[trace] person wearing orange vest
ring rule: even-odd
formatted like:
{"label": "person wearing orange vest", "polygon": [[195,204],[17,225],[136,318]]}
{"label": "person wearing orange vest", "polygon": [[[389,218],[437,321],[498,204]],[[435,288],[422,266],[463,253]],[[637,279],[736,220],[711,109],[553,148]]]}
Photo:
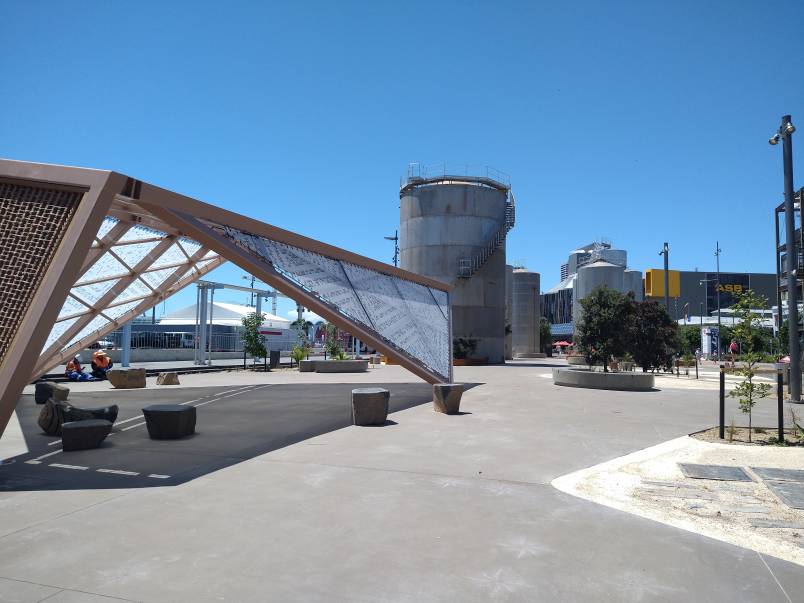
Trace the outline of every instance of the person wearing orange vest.
{"label": "person wearing orange vest", "polygon": [[76,355],[67,363],[65,371],[65,377],[72,381],[92,381],[96,379],[92,376],[83,372],[80,355]]}
{"label": "person wearing orange vest", "polygon": [[106,379],[106,374],[114,365],[114,364],[108,354],[102,350],[98,350],[92,354],[92,376],[96,379]]}
{"label": "person wearing orange vest", "polygon": [[106,373],[113,367],[113,363],[107,354],[104,350],[98,350],[93,353],[93,355],[91,363],[92,369],[91,375],[97,379],[103,380],[107,378]]}

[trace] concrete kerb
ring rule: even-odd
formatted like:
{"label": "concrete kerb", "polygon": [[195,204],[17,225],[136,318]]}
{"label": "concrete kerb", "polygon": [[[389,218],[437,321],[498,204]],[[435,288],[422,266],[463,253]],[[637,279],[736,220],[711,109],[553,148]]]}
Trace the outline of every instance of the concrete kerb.
{"label": "concrete kerb", "polygon": [[624,372],[598,372],[575,368],[553,368],[552,373],[554,384],[569,387],[625,391],[655,391],[654,375],[650,373]]}

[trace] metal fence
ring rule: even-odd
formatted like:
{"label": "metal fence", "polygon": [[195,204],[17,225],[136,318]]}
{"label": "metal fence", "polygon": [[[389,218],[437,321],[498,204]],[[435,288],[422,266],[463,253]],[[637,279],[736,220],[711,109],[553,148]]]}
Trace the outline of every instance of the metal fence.
{"label": "metal fence", "polygon": [[[131,349],[195,349],[195,333],[190,331],[176,332],[144,331],[133,331],[131,335]],[[211,351],[218,352],[243,352],[243,341],[240,333],[215,333],[210,336],[211,346]],[[279,336],[266,336],[263,341],[269,350],[290,351],[298,343],[298,337],[294,332],[290,331]],[[123,349],[123,331],[114,331],[92,346],[107,349]]]}
{"label": "metal fence", "polygon": [[[169,332],[147,331],[136,331],[131,333],[131,349],[195,349],[195,332]],[[239,352],[243,350],[243,343],[240,333],[215,333],[210,338],[212,351],[229,352]],[[123,347],[123,331],[114,331],[101,340],[97,342],[99,347],[113,349],[119,349]]]}

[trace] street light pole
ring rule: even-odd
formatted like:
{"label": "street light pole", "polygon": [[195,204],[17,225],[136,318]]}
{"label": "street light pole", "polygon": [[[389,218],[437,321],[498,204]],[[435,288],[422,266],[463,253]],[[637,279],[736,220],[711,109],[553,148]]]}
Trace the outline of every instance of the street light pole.
{"label": "street light pole", "polygon": [[798,323],[798,304],[797,277],[798,257],[795,238],[794,203],[792,153],[792,135],[795,131],[790,114],[782,117],[779,131],[768,141],[774,146],[781,138],[783,145],[783,162],[784,180],[786,245],[787,267],[788,315],[789,337],[790,376],[789,380],[790,386],[791,401],[800,403],[801,387],[801,373],[799,332]]}
{"label": "street light pole", "polygon": [[721,315],[720,290],[720,280],[719,257],[722,251],[719,247],[719,241],[716,241],[716,248],[715,252],[716,260],[716,279],[715,283],[717,304],[717,314],[718,336],[718,361],[722,361],[722,346]]}
{"label": "street light pole", "polygon": [[394,242],[394,254],[393,258],[394,266],[398,266],[399,251],[398,240],[399,240],[398,233],[397,229],[393,237],[385,236],[384,239]]}
{"label": "street light pole", "polygon": [[669,298],[669,246],[667,242],[664,241],[663,250],[658,253],[664,256],[664,301],[667,313],[670,315]]}

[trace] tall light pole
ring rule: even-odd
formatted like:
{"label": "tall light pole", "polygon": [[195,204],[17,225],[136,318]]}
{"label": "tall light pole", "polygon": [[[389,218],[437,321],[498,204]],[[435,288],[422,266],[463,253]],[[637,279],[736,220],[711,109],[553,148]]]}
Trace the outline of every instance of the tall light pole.
{"label": "tall light pole", "polygon": [[394,242],[394,251],[393,262],[395,267],[398,266],[399,249],[398,242],[399,239],[398,234],[398,229],[393,236],[394,237],[386,236],[385,235],[384,239]]}
{"label": "tall light pole", "polygon": [[664,301],[667,313],[670,315],[669,300],[669,246],[667,242],[664,242],[663,249],[658,254],[664,256]]}
{"label": "tall light pole", "polygon": [[254,275],[242,275],[241,278],[245,280],[250,280],[250,285],[252,290],[250,296],[250,306],[253,307],[255,306],[254,293],[253,289],[255,284],[256,278]]}
{"label": "tall light pole", "polygon": [[790,387],[791,401],[800,403],[801,387],[801,373],[798,319],[798,306],[797,275],[798,255],[796,247],[794,212],[793,172],[792,161],[792,135],[795,131],[790,115],[784,115],[781,120],[780,128],[769,140],[770,144],[776,145],[781,138],[783,145],[783,164],[784,178],[786,249],[787,266],[788,322],[789,327]]}
{"label": "tall light pole", "polygon": [[718,361],[722,361],[722,355],[721,324],[720,279],[719,258],[722,250],[719,246],[719,241],[716,241],[716,249],[714,254],[716,257],[716,279],[715,283],[717,306],[718,343]]}

